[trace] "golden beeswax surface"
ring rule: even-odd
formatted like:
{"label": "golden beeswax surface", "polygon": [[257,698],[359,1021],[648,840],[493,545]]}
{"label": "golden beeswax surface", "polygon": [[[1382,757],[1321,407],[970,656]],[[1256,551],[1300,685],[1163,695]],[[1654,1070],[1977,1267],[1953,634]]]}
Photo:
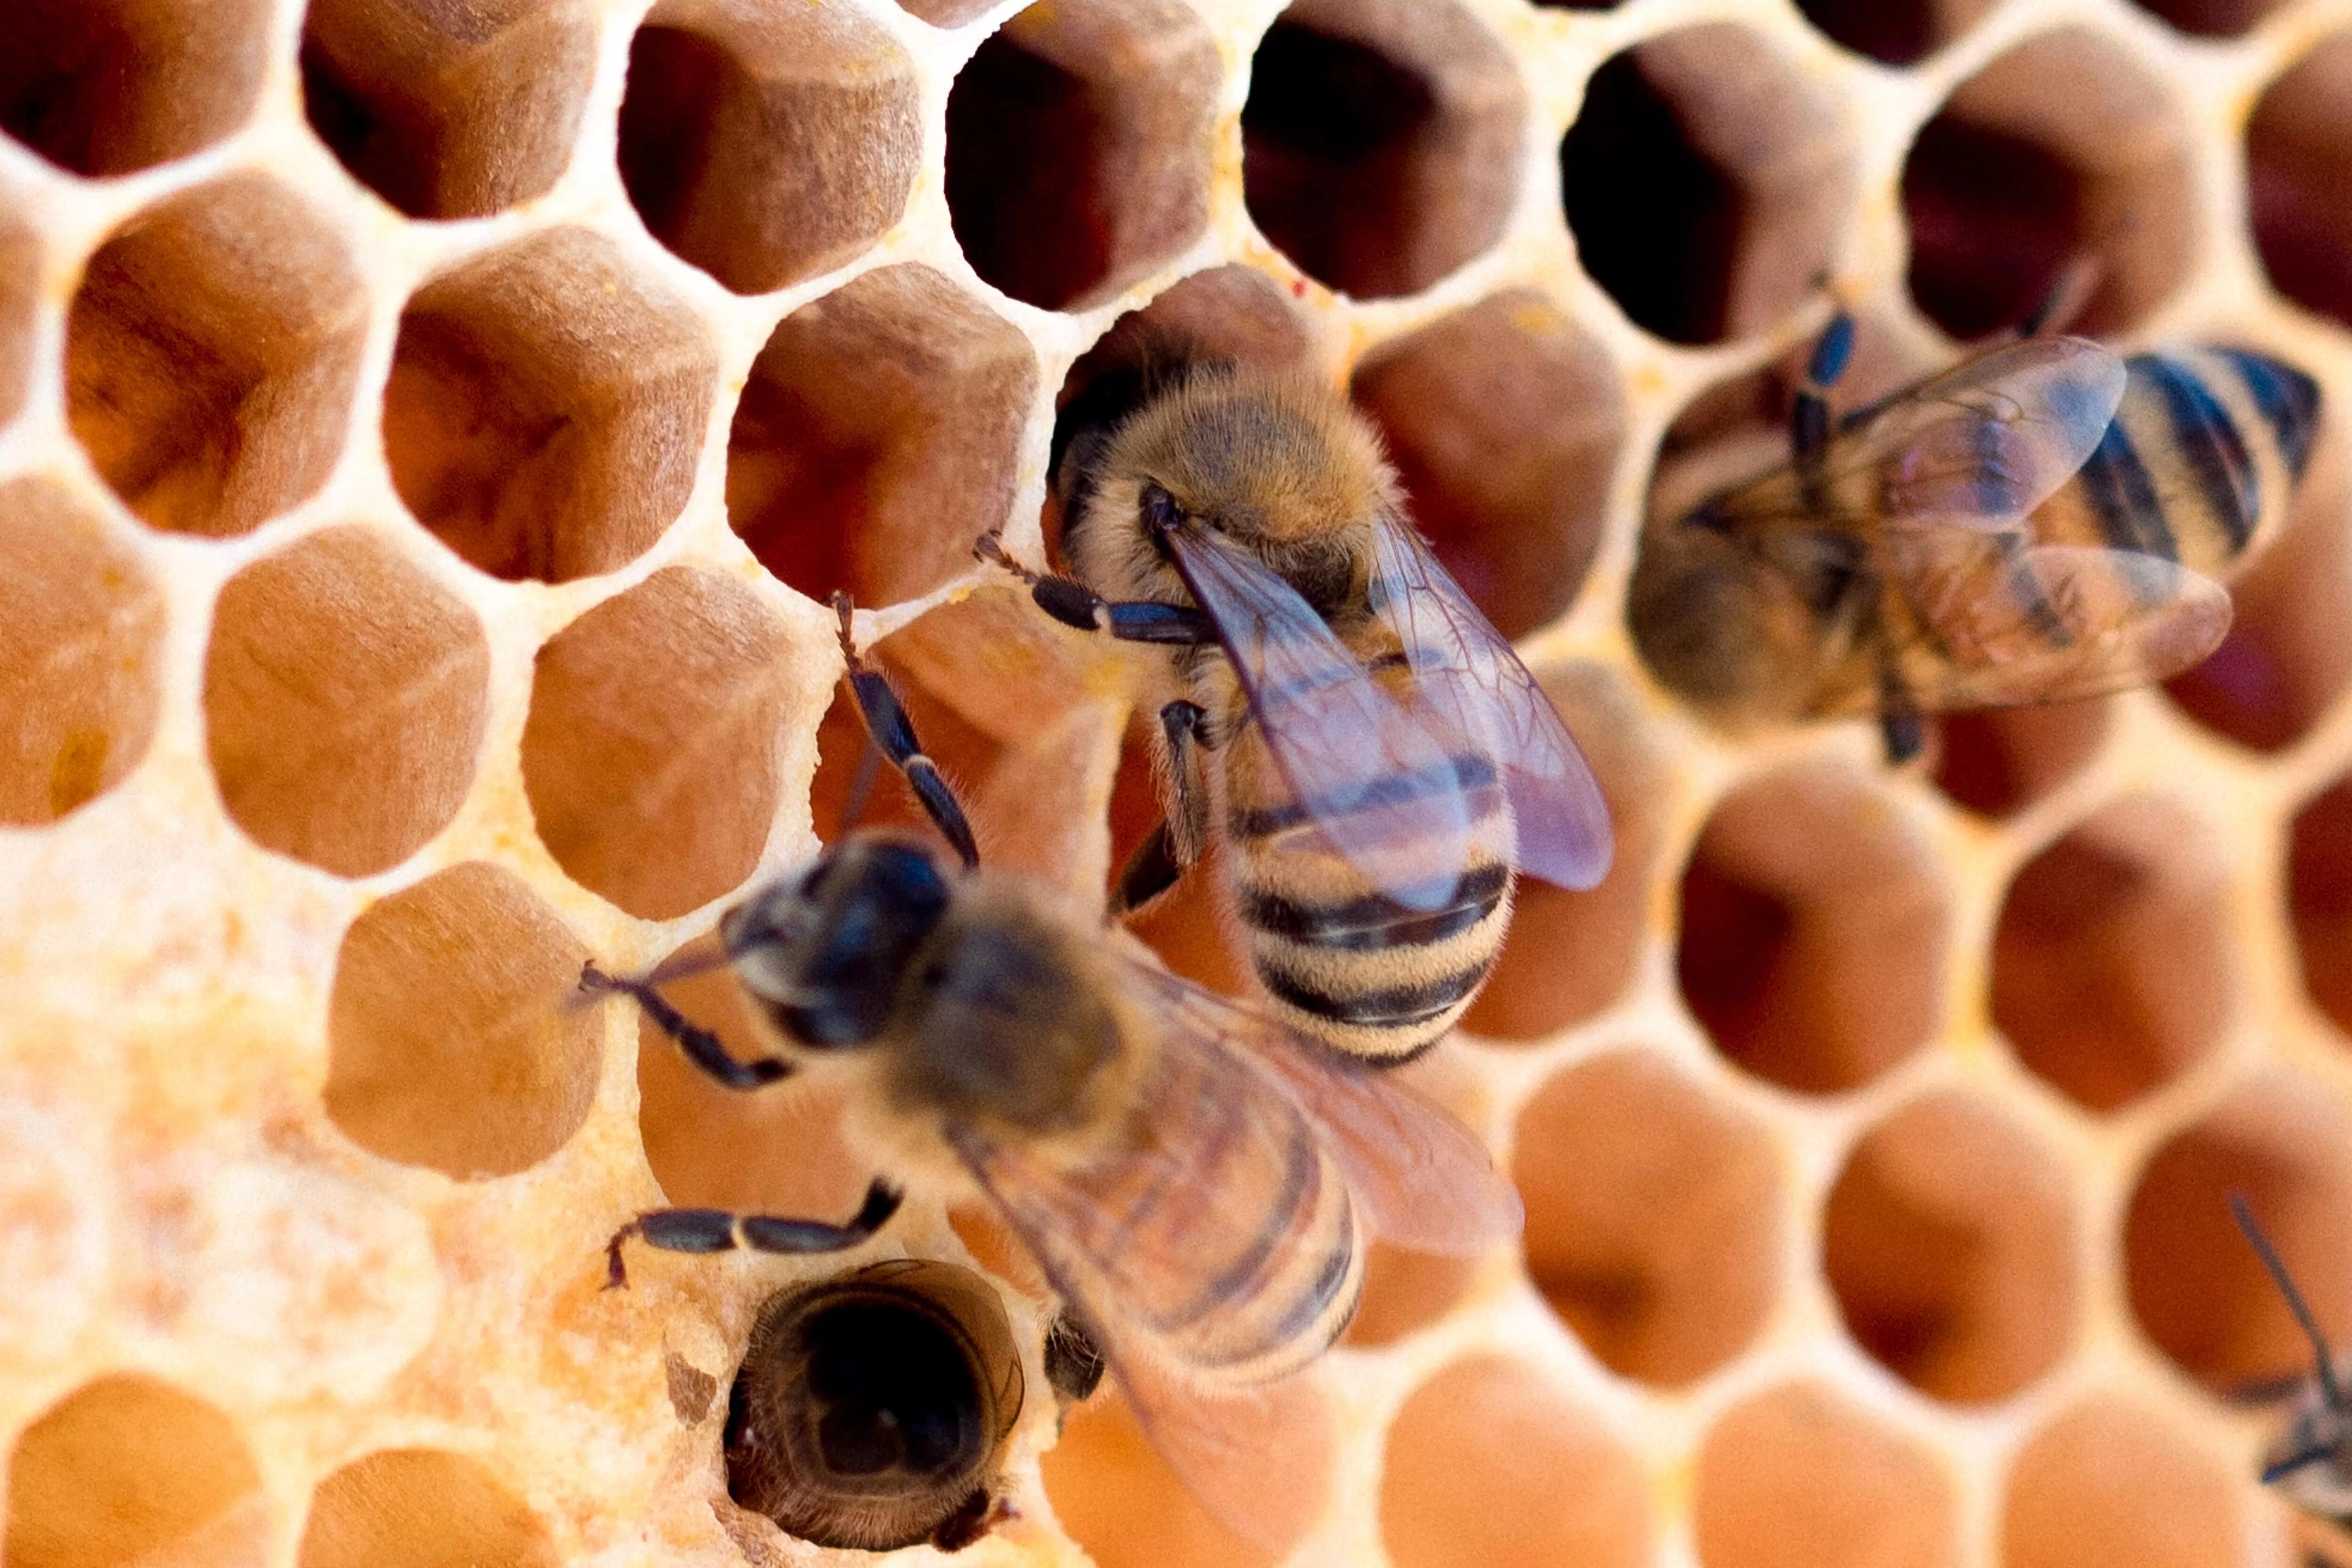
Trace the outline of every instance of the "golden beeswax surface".
{"label": "golden beeswax surface", "polygon": [[[2245,1192],[2332,1328],[2352,1330],[2352,502],[2339,414],[2215,658],[2160,690],[1943,723],[1926,763],[1892,773],[1865,724],[1735,734],[1703,724],[1641,667],[1622,612],[1654,477],[1768,422],[1835,288],[1863,322],[1846,399],[1878,392],[2021,320],[2076,262],[2093,281],[2071,327],[2125,345],[2221,339],[2284,357],[2352,400],[2352,0],[16,0],[0,21],[0,1568],[847,1563],[730,1503],[719,1445],[728,1387],[760,1303],[787,1285],[902,1254],[985,1266],[1030,1358],[1003,1523],[961,1562],[1181,1568],[1265,1561],[1193,1509],[1113,1398],[1056,1423],[1039,1364],[1039,1280],[986,1217],[925,1194],[846,1259],[635,1255],[631,1289],[603,1291],[605,1237],[662,1202],[845,1215],[872,1172],[814,1093],[728,1094],[620,1008],[566,1003],[583,960],[643,970],[707,933],[720,908],[837,830],[859,751],[825,595],[843,587],[999,861],[1096,893],[1155,809],[1125,663],[1048,626],[969,555],[987,529],[1039,563],[1053,409],[1075,366],[1131,312],[1256,363],[1303,363],[1347,387],[1385,435],[1423,530],[1556,695],[1615,806],[1617,865],[1593,893],[1535,887],[1469,1026],[1411,1074],[1483,1131],[1528,1204],[1525,1250],[1467,1264],[1385,1252],[1324,1384],[1338,1446],[1273,1450],[1323,1502],[1295,1563],[1429,1568],[2285,1568],[2307,1529],[2252,1479],[2273,1415],[2230,1394],[2305,1366],[2304,1347],[2222,1202]],[[1208,897],[1189,887],[1139,929],[1179,969],[1231,983]],[[675,997],[741,1040],[727,982],[707,974]]]}

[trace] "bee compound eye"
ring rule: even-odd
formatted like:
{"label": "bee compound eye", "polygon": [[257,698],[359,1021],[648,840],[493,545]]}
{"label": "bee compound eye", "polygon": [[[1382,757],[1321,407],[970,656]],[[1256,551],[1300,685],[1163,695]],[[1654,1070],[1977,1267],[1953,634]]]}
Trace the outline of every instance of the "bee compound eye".
{"label": "bee compound eye", "polygon": [[978,1276],[954,1265],[913,1259],[875,1265],[849,1275],[782,1292],[763,1306],[733,1385],[725,1443],[730,1493],[740,1505],[767,1516],[789,1533],[828,1547],[886,1551],[935,1540],[951,1549],[974,1538],[971,1526],[995,1482],[1003,1445],[1022,1408],[1023,1378],[1012,1332],[994,1289]]}

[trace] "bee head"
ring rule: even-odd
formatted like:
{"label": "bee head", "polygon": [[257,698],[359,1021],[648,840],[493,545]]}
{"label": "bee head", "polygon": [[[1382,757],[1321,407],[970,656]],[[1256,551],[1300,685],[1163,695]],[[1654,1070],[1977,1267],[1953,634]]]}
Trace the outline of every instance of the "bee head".
{"label": "bee head", "polygon": [[951,895],[948,881],[931,854],[918,842],[884,833],[860,831],[829,849],[802,875],[779,879],[723,915],[719,930],[735,974],[791,1039],[819,1050],[866,1044],[881,1031],[895,1005],[904,972],[945,912]]}

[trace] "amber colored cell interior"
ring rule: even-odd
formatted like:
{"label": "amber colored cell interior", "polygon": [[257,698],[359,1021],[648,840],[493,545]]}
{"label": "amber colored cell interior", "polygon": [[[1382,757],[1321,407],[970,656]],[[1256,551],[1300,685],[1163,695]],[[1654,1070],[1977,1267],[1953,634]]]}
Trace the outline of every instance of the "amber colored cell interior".
{"label": "amber colored cell interior", "polygon": [[1379,426],[1405,488],[1415,522],[1466,593],[1505,637],[1519,638],[1550,623],[1568,608],[1594,557],[1623,419],[1617,374],[1608,355],[1538,294],[1500,294],[1385,346],[1357,369],[1350,390],[1357,404]]}
{"label": "amber colored cell interior", "polygon": [[26,477],[0,487],[0,579],[10,585],[11,610],[0,619],[0,824],[34,825],[58,819],[120,782],[144,757],[157,722],[165,613],[163,595],[137,559],[53,480]]}
{"label": "amber colored cell interior", "polygon": [[272,176],[243,172],[178,195],[136,215],[90,258],[68,316],[66,410],[74,433],[106,481],[145,522],[165,531],[219,536],[241,533],[310,496],[324,480],[344,446],[368,306],[348,247]]}
{"label": "amber colored cell interior", "polygon": [[2085,261],[2095,268],[2094,288],[2064,329],[2094,336],[2129,328],[2174,291],[2185,275],[2200,218],[2189,161],[2189,134],[2159,85],[2112,45],[2082,28],[2066,28],[2020,43],[1967,80],[1920,131],[1904,164],[1902,191],[1911,243],[1909,286],[1913,300],[1948,333],[1969,340],[2025,321],[2051,298],[2070,265]]}
{"label": "amber colored cell interior", "polygon": [[1517,74],[1495,36],[1454,1],[1293,0],[1258,43],[1242,121],[1245,199],[1257,228],[1308,276],[1358,299],[1416,293],[1483,252],[1499,237],[1517,195],[1528,105]]}
{"label": "amber colored cell interior", "polygon": [[2337,196],[2352,175],[2352,127],[2347,127],[2344,106],[2352,89],[2352,35],[2329,37],[2268,87],[2255,105],[2246,128],[2245,153],[2249,217],[2257,251],[2270,282],[2292,300],[2342,321],[2352,322],[2352,221]]}
{"label": "amber colored cell interior", "polygon": [[882,29],[846,8],[809,6],[792,0],[667,0],[650,12],[630,46],[627,85],[617,124],[619,174],[646,227],[668,248],[741,295],[769,291],[838,266],[863,250],[900,217],[916,178],[922,136],[912,60]]}
{"label": "amber colored cell interior", "polygon": [[195,152],[235,132],[253,110],[266,69],[272,9],[267,0],[226,0],[194,7],[181,0],[16,0],[0,17],[0,130],[63,168],[89,177],[131,174]]}
{"label": "amber colored cell interior", "polygon": [[1648,940],[1657,861],[1664,847],[1671,785],[1665,763],[1646,742],[1622,683],[1599,664],[1577,663],[1550,668],[1538,679],[1600,784],[1611,816],[1614,848],[1608,874],[1598,887],[1580,892],[1524,877],[1515,884],[1512,924],[1486,985],[1465,1018],[1468,1033],[1499,1040],[1534,1043],[1596,1015],[1620,998],[1633,982],[1636,961]]}
{"label": "amber colored cell interior", "polygon": [[2044,850],[2021,869],[2004,899],[1993,940],[1990,986],[1991,1016],[2026,1066],[2078,1102],[2097,1110],[2113,1110],[2170,1079],[2198,1060],[2219,1038],[2232,1007],[2234,986],[2224,871],[2196,819],[2171,804],[2144,797],[2112,804]]}
{"label": "amber colored cell interior", "polygon": [[562,172],[581,125],[594,63],[595,26],[585,5],[500,0],[459,8],[422,0],[313,0],[305,12],[300,59],[305,110],[312,128],[358,179],[409,217],[449,219],[485,216],[545,193]]}
{"label": "amber colored cell interior", "polygon": [[1785,1087],[1811,1092],[1832,1092],[1865,1083],[1925,1042],[1936,1026],[1944,982],[1943,955],[1949,914],[1932,856],[1859,773],[1832,763],[1789,767],[1744,784],[1723,801],[1709,818],[1682,878],[1677,971],[1684,998],[1721,1051],[1748,1069]]}
{"label": "amber colored cell interior", "polygon": [[909,265],[871,272],[784,319],[753,363],[729,437],[727,499],[730,523],[778,578],[819,601],[841,588],[869,606],[914,597],[971,566],[972,542],[1003,523],[1012,502],[1022,424],[1038,387],[1036,355],[1020,333],[926,266]]}
{"label": "amber colored cell interior", "polygon": [[2289,906],[2304,984],[2315,1004],[2343,1030],[2352,1035],[2352,783],[2338,783],[2314,799],[2294,816],[2290,830],[2286,874]]}
{"label": "amber colored cell interior", "polygon": [[1664,1058],[1639,1048],[1610,1053],[1567,1069],[1545,1085],[1519,1115],[1511,1173],[1527,1207],[1526,1262],[1532,1283],[1597,1357],[1617,1373],[1664,1386],[1684,1386],[1737,1357],[1759,1331],[1778,1294],[1785,1171],[1768,1132]]}
{"label": "amber colored cell interior", "polygon": [[1560,145],[1560,163],[1567,215],[1584,269],[1638,325],[1678,343],[1706,343],[1757,331],[1810,296],[1831,260],[1831,247],[1846,220],[1855,176],[1835,108],[1753,32],[1734,24],[1709,24],[1666,34],[1610,58],[1591,78],[1578,119]]}
{"label": "amber colored cell interior", "polygon": [[300,1545],[298,1568],[553,1568],[559,1560],[539,1519],[483,1463],[459,1455],[428,1448],[379,1450],[343,1467],[321,1481],[313,1495]]}
{"label": "amber colored cell interior", "polygon": [[487,716],[490,655],[480,623],[467,605],[363,529],[350,526],[317,534],[248,567],[226,585],[216,605],[205,669],[206,740],[211,764],[229,813],[257,842],[345,876],[385,870],[422,846],[451,818],[471,784]]}
{"label": "amber colored cell interior", "polygon": [[[1197,1502],[1143,1431],[1126,1403],[1108,1382],[1098,1394],[1066,1414],[1059,1442],[1042,1457],[1043,1481],[1058,1520],[1099,1568],[1270,1568],[1283,1553],[1237,1532]],[[1244,1489],[1258,1492],[1263,1508],[1253,1515],[1270,1526],[1276,1518],[1310,1522],[1328,1501],[1334,1433],[1328,1402],[1310,1379],[1291,1379],[1279,1386],[1284,1405],[1276,1418],[1226,1426],[1235,1452],[1265,1457]]]}
{"label": "amber colored cell interior", "polygon": [[1944,716],[1937,722],[1933,775],[1937,786],[1955,803],[1981,816],[2002,818],[2024,810],[2063,785],[2098,752],[2108,733],[2108,704],[2101,698],[2083,701],[1974,711]]}
{"label": "amber colored cell interior", "polygon": [[2234,1222],[2226,1200],[2242,1194],[2324,1326],[2352,1322],[2352,1257],[2342,1245],[2341,1219],[2352,1199],[2352,1124],[2343,1102],[2311,1081],[2280,1072],[2256,1079],[2154,1151],[2131,1194],[2122,1240],[2128,1303],[2147,1336],[2181,1369],[2216,1391],[2226,1392],[2308,1372],[2311,1352],[2284,1301]]}
{"label": "amber colored cell interior", "polygon": [[1045,309],[1074,308],[1102,298],[1167,259],[1198,237],[1206,220],[1214,104],[1221,71],[1215,45],[1197,16],[1174,0],[1050,0],[1016,14],[987,38],[956,78],[947,106],[946,195],[958,243],[978,276],[1016,300]]}
{"label": "amber colored cell interior", "polygon": [[2066,1164],[1982,1098],[1954,1090],[1912,1101],[1871,1129],[1853,1149],[1830,1192],[1822,1215],[1823,1268],[1850,1335],[1884,1365],[1933,1397],[1958,1403],[1990,1403],[2016,1394],[2050,1370],[2072,1342],[2079,1301],[2077,1231]]}
{"label": "amber colored cell interior", "polygon": [[259,1568],[268,1560],[269,1522],[257,1467],[236,1426],[218,1408],[157,1379],[118,1373],[84,1384],[40,1415],[17,1438],[8,1459],[5,1531],[0,1533],[0,1563],[6,1568],[122,1568],[169,1562],[201,1568]]}
{"label": "amber colored cell interior", "polygon": [[639,556],[677,516],[693,485],[697,452],[715,394],[716,355],[708,331],[679,300],[625,264],[612,243],[584,229],[559,227],[471,263],[420,289],[404,309],[383,404],[383,441],[394,485],[410,512],[463,559],[499,578],[562,581],[614,569]]}
{"label": "amber colored cell interior", "polygon": [[[0,426],[13,419],[23,407],[33,368],[35,314],[40,297],[38,271],[44,248],[36,234],[9,216],[0,216]],[[0,209],[14,200],[6,187],[0,187]]]}
{"label": "amber colored cell interior", "polygon": [[1960,1562],[1958,1502],[1950,1475],[1933,1452],[1822,1384],[1788,1384],[1749,1397],[1712,1424],[1697,1458],[1694,1513],[1697,1550],[1707,1568],[1956,1568]]}
{"label": "amber colored cell interior", "polygon": [[2217,1457],[2156,1412],[2110,1396],[2097,1396],[2061,1415],[2032,1437],[2011,1463],[1999,1524],[2002,1568],[2235,1568],[2246,1560],[2241,1553],[2241,1495]]}
{"label": "amber colored cell interior", "polygon": [[522,772],[540,837],[569,876],[641,919],[680,915],[742,883],[755,863],[771,830],[781,779],[781,727],[793,684],[793,647],[781,621],[745,587],[709,573],[672,566],[582,616],[540,649],[521,747]]}
{"label": "amber colored cell interior", "polygon": [[1844,47],[1885,65],[1903,66],[1919,62],[1968,31],[1993,0],[1799,0],[1799,9],[1817,29]]}
{"label": "amber colored cell interior", "polygon": [[2165,691],[2191,719],[2224,738],[2260,752],[2278,751],[2300,742],[2352,683],[2352,641],[2342,635],[2343,607],[2352,592],[2352,532],[2343,522],[2352,501],[2352,479],[2336,422],[2325,419],[2298,492],[2279,532],[2231,586],[2236,611],[2228,636],[2205,661],[2167,683]]}
{"label": "amber colored cell interior", "polygon": [[1379,1499],[1381,1542],[1394,1568],[1528,1568],[1570,1563],[1580,1568],[1639,1568],[1652,1560],[1654,1526],[1646,1479],[1638,1461],[1542,1372],[1502,1356],[1477,1356],[1448,1365],[1414,1391],[1391,1420]]}
{"label": "amber colored cell interior", "polygon": [[323,1093],[327,1114],[344,1133],[376,1155],[466,1180],[502,1175],[527,1169],[560,1149],[586,1119],[595,1088],[604,1028],[601,1014],[571,1005],[588,951],[512,873],[487,862],[467,862],[373,904],[348,930],[338,953],[327,1022],[328,1073]]}

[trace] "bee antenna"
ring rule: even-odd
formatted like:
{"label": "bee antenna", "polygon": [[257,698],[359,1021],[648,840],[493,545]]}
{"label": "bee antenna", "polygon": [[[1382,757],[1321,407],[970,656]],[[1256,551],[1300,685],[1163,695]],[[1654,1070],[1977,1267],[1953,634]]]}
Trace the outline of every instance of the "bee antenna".
{"label": "bee antenna", "polygon": [[[2227,1199],[2238,1226],[2260,1258],[2314,1348],[2316,1375],[2326,1403],[2331,1409],[2342,1409],[2346,1404],[2335,1376],[2329,1345],[2307,1303],[2282,1260],[2255,1218],[2243,1194],[2232,1192]],[[2329,1450],[2322,1448],[2317,1455],[2309,1454],[2282,1462],[2276,1468],[2283,1474],[2325,1455]]]}

